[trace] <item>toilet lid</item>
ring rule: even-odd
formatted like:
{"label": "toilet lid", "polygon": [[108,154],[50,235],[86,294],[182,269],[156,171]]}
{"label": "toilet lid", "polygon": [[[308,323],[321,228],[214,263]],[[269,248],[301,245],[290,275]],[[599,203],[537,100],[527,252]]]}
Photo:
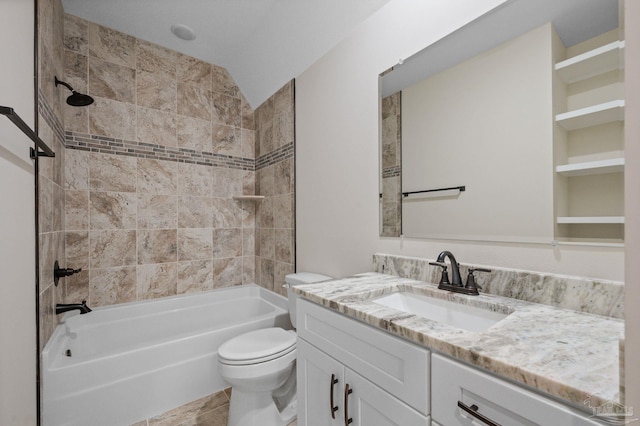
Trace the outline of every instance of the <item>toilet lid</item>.
{"label": "toilet lid", "polygon": [[221,345],[218,350],[219,357],[226,362],[235,363],[253,363],[267,359],[272,359],[276,357],[275,355],[281,355],[290,352],[295,346],[296,340],[296,336],[295,332],[276,327],[251,331],[231,339]]}

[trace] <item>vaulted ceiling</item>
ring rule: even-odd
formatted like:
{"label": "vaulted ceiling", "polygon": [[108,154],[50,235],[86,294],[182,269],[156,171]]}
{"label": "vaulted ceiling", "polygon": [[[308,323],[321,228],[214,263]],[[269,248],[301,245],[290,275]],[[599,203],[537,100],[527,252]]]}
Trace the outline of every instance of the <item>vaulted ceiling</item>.
{"label": "vaulted ceiling", "polygon": [[[128,34],[227,68],[253,108],[258,106],[286,82],[298,75],[347,36],[354,28],[390,0],[62,0],[65,12]],[[184,24],[194,30],[196,38],[191,41],[180,40],[170,31],[173,24]]]}

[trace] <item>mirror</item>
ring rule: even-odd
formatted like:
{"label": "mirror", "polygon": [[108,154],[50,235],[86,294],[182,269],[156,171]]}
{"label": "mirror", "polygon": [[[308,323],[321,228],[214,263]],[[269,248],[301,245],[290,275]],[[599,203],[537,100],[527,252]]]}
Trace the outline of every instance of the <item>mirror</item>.
{"label": "mirror", "polygon": [[612,197],[610,210],[600,211],[599,203],[578,199],[585,186],[593,188],[588,179],[567,177],[559,171],[562,165],[588,160],[606,160],[620,156],[622,141],[603,148],[598,142],[577,144],[574,140],[588,138],[591,133],[621,133],[621,115],[606,123],[589,122],[578,130],[567,128],[556,116],[596,103],[622,98],[622,60],[610,70],[596,71],[578,81],[565,81],[554,68],[563,62],[608,45],[619,38],[617,0],[515,0],[509,1],[381,74],[380,189],[380,235],[388,237],[406,236],[420,238],[549,243],[553,240],[593,240],[620,241],[623,227],[618,223],[584,223],[579,220],[622,216],[623,207],[620,169],[604,172],[615,176],[599,177],[606,197],[612,186],[621,186]]}

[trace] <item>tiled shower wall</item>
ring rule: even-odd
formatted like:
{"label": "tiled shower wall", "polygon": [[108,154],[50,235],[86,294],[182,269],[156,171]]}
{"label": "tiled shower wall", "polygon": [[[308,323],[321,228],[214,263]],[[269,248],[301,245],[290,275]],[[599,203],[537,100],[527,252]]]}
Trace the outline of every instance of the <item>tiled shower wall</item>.
{"label": "tiled shower wall", "polygon": [[254,281],[254,205],[232,200],[233,195],[254,194],[254,113],[225,69],[66,14],[64,37],[65,78],[76,90],[94,96],[95,104],[85,108],[64,107],[67,152],[65,169],[66,265],[84,270],[66,281],[66,299],[71,302],[87,299],[91,307],[207,290]]}
{"label": "tiled shower wall", "polygon": [[289,82],[259,107],[255,111],[256,133],[256,189],[258,194],[264,195],[265,199],[257,204],[256,227],[256,283],[275,292],[286,294],[283,287],[286,274],[295,272],[295,246],[294,223],[295,214],[294,177],[294,98],[294,82]]}
{"label": "tiled shower wall", "polygon": [[38,290],[39,304],[39,345],[41,350],[51,335],[56,324],[54,309],[55,303],[64,302],[64,286],[54,286],[53,272],[54,262],[58,260],[63,263],[65,258],[64,249],[64,137],[63,114],[65,94],[54,86],[54,76],[63,76],[63,10],[60,0],[41,0],[37,2],[38,25],[38,135],[56,154],[55,158],[42,157],[38,159],[39,211],[39,286]]}

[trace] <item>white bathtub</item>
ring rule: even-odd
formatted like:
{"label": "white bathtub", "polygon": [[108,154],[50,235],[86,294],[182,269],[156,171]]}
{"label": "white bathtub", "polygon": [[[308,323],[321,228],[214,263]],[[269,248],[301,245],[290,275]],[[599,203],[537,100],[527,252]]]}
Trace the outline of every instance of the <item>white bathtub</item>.
{"label": "white bathtub", "polygon": [[85,315],[74,312],[67,313],[52,335],[42,353],[43,425],[128,425],[221,390],[228,386],[220,376],[217,369],[217,350],[221,343],[236,335],[251,330],[275,326],[290,328],[286,299],[255,285],[246,285],[207,292],[98,308]]}

